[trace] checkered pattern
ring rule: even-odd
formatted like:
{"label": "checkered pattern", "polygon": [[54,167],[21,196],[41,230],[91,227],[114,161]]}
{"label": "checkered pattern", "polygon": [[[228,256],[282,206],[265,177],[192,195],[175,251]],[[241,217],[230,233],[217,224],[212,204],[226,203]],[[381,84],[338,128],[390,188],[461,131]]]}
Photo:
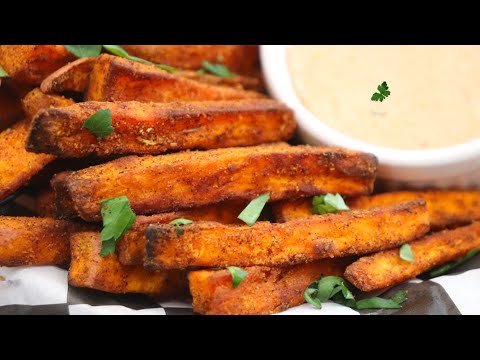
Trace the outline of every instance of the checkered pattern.
{"label": "checkered pattern", "polygon": [[[51,266],[25,267],[12,268],[0,267],[0,291],[0,315],[7,314],[60,314],[83,315],[193,315],[190,300],[182,300],[159,303],[146,296],[130,294],[124,295],[115,295],[89,289],[74,288],[68,285],[66,270]],[[455,273],[430,280],[415,279],[390,289],[383,293],[367,294],[357,294],[358,299],[377,295],[388,296],[401,289],[408,290],[408,299],[401,310],[363,310],[359,312],[330,302],[325,304],[320,311],[307,304],[301,305],[281,313],[285,315],[318,315],[351,314],[357,315],[380,314],[480,314],[480,256],[477,256],[469,262],[458,268]]]}

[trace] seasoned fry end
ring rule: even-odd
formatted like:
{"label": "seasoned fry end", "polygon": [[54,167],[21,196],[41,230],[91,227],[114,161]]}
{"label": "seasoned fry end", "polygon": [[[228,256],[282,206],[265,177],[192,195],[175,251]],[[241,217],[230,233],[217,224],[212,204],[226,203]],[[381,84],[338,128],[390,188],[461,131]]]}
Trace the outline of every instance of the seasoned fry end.
{"label": "seasoned fry end", "polygon": [[178,269],[193,266],[213,267],[266,265],[275,266],[297,264],[325,258],[341,257],[364,254],[394,247],[418,238],[429,231],[429,217],[423,199],[390,206],[318,216],[314,216],[285,223],[258,222],[252,227],[244,226],[224,225],[212,222],[197,222],[184,226],[180,233],[173,225],[149,225],[146,230],[146,255],[144,264],[149,269]]}
{"label": "seasoned fry end", "polygon": [[63,265],[67,264],[70,257],[69,237],[72,232],[80,230],[81,226],[71,222],[65,221],[61,221],[48,218],[12,217],[0,216],[0,266],[50,265]]}
{"label": "seasoned fry end", "polygon": [[66,107],[75,104],[75,101],[72,100],[59,95],[51,95],[43,93],[39,88],[35,88],[35,89],[31,91],[23,98],[22,102],[22,106],[28,119],[33,119],[38,112],[43,109],[47,109],[55,107]]}
{"label": "seasoned fry end", "polygon": [[74,56],[67,51],[63,45],[0,45],[0,64],[13,80],[32,85],[39,85],[43,79],[56,70],[75,58]]}
{"label": "seasoned fry end", "polygon": [[88,87],[90,74],[97,58],[87,58],[80,58],[62,67],[51,74],[47,78],[43,80],[40,86],[41,91],[46,94],[52,93],[75,92],[84,93]]}
{"label": "seasoned fry end", "polygon": [[137,216],[136,220],[133,226],[118,242],[116,248],[120,263],[127,265],[133,265],[142,266],[145,255],[145,230],[149,224],[166,224],[173,220],[180,218],[185,218],[194,221],[214,221],[225,224],[242,223],[237,217],[246,205],[244,203],[232,202],[227,202],[208,206],[181,211],[160,214],[149,216]]}
{"label": "seasoned fry end", "polygon": [[310,263],[284,267],[268,267],[260,266],[243,268],[249,273],[236,289],[232,287],[232,278],[229,270],[199,270],[190,272],[188,276],[190,289],[193,299],[193,308],[196,313],[211,315],[259,315],[276,313],[304,303],[304,291],[310,284],[321,276],[332,275],[340,276],[349,261],[344,259],[337,259],[333,260],[323,260]]}
{"label": "seasoned fry end", "polygon": [[47,165],[55,159],[53,155],[29,153],[25,149],[25,143],[28,135],[30,123],[25,119],[15,124],[10,128],[0,133],[0,200],[12,194],[20,188],[28,183],[30,179]]}
{"label": "seasoned fry end", "polygon": [[148,272],[140,266],[125,266],[119,263],[116,255],[111,255],[104,257],[100,256],[101,244],[100,233],[96,232],[83,232],[72,235],[71,242],[71,254],[72,258],[69,273],[69,283],[74,286],[90,288],[113,293],[140,293],[159,296],[169,296],[184,293],[187,286],[186,277],[182,271],[176,271]]}
{"label": "seasoned fry end", "polygon": [[476,222],[470,225],[458,228],[454,230],[447,230],[427,236],[412,242],[410,244],[414,257],[414,262],[409,262],[405,261],[400,258],[398,248],[386,251],[379,252],[370,256],[363,257],[347,267],[344,275],[347,280],[362,291],[371,291],[388,287],[413,278],[426,271],[447,262],[455,260],[464,256],[473,249],[480,248],[480,222]]}

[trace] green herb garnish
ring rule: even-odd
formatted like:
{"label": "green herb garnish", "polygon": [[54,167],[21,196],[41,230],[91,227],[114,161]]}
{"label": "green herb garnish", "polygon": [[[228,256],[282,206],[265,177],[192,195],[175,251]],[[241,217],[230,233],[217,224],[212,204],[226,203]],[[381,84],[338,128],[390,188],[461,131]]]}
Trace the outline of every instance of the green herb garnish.
{"label": "green herb garnish", "polygon": [[321,304],[329,300],[331,300],[336,303],[355,309],[377,309],[384,308],[388,309],[395,308],[401,308],[401,304],[406,300],[406,291],[398,291],[391,299],[385,299],[376,297],[368,299],[361,300],[357,302],[352,293],[345,284],[345,280],[340,277],[334,276],[325,276],[320,278],[308,286],[304,293],[305,300],[320,310],[322,306]]}
{"label": "green herb garnish", "polygon": [[397,309],[402,308],[402,303],[406,301],[407,297],[406,291],[402,290],[395,293],[391,299],[387,299],[376,297],[371,298],[362,300],[356,302],[356,309],[360,310],[363,309]]}
{"label": "green herb garnish", "polygon": [[174,226],[177,228],[175,229],[177,235],[180,236],[184,234],[184,230],[183,227],[184,225],[188,225],[193,223],[193,221],[188,219],[182,218],[177,218],[179,219],[172,220],[169,224]]}
{"label": "green herb garnish", "polygon": [[269,193],[265,193],[257,197],[256,199],[252,200],[238,216],[238,219],[244,221],[247,225],[252,226],[256,223],[265,205],[268,201],[270,197]]}
{"label": "green herb garnish", "polygon": [[378,101],[383,102],[385,98],[389,96],[392,93],[387,89],[389,89],[387,84],[385,81],[377,87],[378,92],[376,92],[372,95],[371,100],[374,101]]}
{"label": "green herb garnish", "polygon": [[164,70],[171,73],[174,72],[178,72],[182,70],[179,68],[164,64],[156,64],[155,67],[160,68],[158,69]]}
{"label": "green herb garnish", "polygon": [[114,129],[112,126],[112,118],[110,109],[104,109],[98,111],[87,119],[82,126],[82,129],[85,129],[89,131],[100,139],[109,135],[113,133]]}
{"label": "green herb garnish", "polygon": [[329,194],[318,196],[314,196],[312,200],[312,212],[315,214],[321,215],[329,213],[335,213],[339,211],[344,211],[349,210],[349,207],[346,205],[344,200],[340,194],[336,194],[334,195],[329,193]]}
{"label": "green herb garnish", "polygon": [[230,273],[232,277],[232,284],[233,288],[237,288],[240,284],[245,278],[248,274],[248,272],[238,267],[230,266],[231,267],[227,267],[227,268]]}
{"label": "green herb garnish", "polygon": [[450,262],[439,267],[433,270],[429,273],[429,277],[431,278],[440,276],[444,275],[454,269],[468,261],[470,259],[477,254],[480,250],[480,249],[476,248],[478,249],[473,249],[470,251],[463,257],[456,261]]}
{"label": "green herb garnish", "polygon": [[126,196],[121,196],[119,197],[103,200],[100,202],[101,208],[101,212],[103,223],[103,229],[101,233],[102,248],[100,254],[102,256],[106,256],[110,254],[114,254],[116,242],[124,235],[124,233],[130,229],[136,219],[136,215],[131,208],[129,200]]}
{"label": "green herb garnish", "polygon": [[0,66],[0,78],[4,78],[9,77],[8,73]]}
{"label": "green herb garnish", "polygon": [[133,61],[149,65],[157,66],[156,67],[169,72],[173,72],[180,71],[180,69],[168,65],[156,64],[147,60],[131,55],[119,45],[64,45],[69,52],[80,58],[87,57],[93,57],[97,56],[101,53],[102,47],[107,51],[112,54]]}
{"label": "green herb garnish", "polygon": [[411,248],[409,244],[403,244],[400,248],[399,254],[400,258],[408,262],[413,262],[414,260],[414,256]]}
{"label": "green herb garnish", "polygon": [[67,50],[71,53],[79,58],[90,57],[95,57],[99,55],[101,51],[102,47],[102,45],[64,45]]}
{"label": "green herb garnish", "polygon": [[[237,75],[229,70],[226,66],[219,64],[213,64],[209,62],[204,60],[203,62],[202,60],[202,69],[197,72],[201,74],[208,73],[221,77],[226,78],[228,78],[233,77]],[[203,72],[200,71],[203,70]]]}

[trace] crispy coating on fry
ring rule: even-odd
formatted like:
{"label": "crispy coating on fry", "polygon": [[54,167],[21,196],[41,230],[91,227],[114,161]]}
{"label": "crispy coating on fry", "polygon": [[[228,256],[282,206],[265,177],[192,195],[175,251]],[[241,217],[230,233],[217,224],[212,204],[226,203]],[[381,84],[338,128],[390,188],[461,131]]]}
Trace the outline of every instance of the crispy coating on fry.
{"label": "crispy coating on fry", "polygon": [[67,263],[70,257],[69,238],[70,234],[81,229],[82,225],[67,221],[63,221],[46,218],[14,217],[0,216],[0,266],[50,265],[62,265]]}
{"label": "crispy coating on fry", "polygon": [[12,194],[21,187],[28,183],[30,179],[48,164],[56,158],[52,155],[30,153],[25,150],[25,144],[29,131],[30,126],[29,121],[25,119],[15,124],[10,128],[0,133],[0,200]]}
{"label": "crispy coating on fry", "polygon": [[114,56],[103,54],[97,59],[90,76],[90,80],[86,96],[86,101],[129,101],[152,102],[191,101],[214,100],[233,100],[253,98],[264,98],[262,94],[250,91],[239,90],[222,86],[217,86],[196,81],[162,70],[151,65],[147,65]]}
{"label": "crispy coating on fry", "polygon": [[240,90],[250,90],[260,92],[264,92],[265,88],[262,82],[258,78],[254,77],[243,76],[239,75],[231,77],[221,77],[209,74],[201,74],[195,71],[181,71],[176,73],[176,74],[189,79],[214,85],[218,85],[231,87]]}
{"label": "crispy coating on fry", "polygon": [[376,173],[377,161],[373,155],[343,149],[305,146],[290,146],[284,143],[239,148],[230,148],[196,152],[186,152],[159,156],[125,157],[100,165],[74,172],[66,177],[65,184],[66,192],[56,196],[67,196],[73,203],[76,211],[82,219],[89,221],[98,221],[100,217],[100,200],[124,195],[128,196],[131,205],[136,214],[151,214],[207,205],[227,200],[248,202],[263,193],[270,192],[270,201],[307,196],[329,192],[338,192],[350,195],[368,194],[372,189]]}
{"label": "crispy coating on fry", "polygon": [[157,64],[164,64],[184,69],[189,69],[196,70],[202,68],[202,61],[206,60],[212,63],[218,63],[223,64],[228,67],[230,71],[251,75],[256,73],[259,61],[258,50],[258,46],[246,45],[124,45],[123,48],[130,54],[148,60]]}
{"label": "crispy coating on fry", "polygon": [[455,260],[464,256],[473,249],[480,248],[480,222],[476,222],[472,224],[452,230],[445,230],[422,238],[410,243],[414,258],[414,262],[408,262],[401,259],[399,255],[399,249],[393,249],[386,251],[382,251],[372,255],[361,258],[346,268],[344,277],[355,286],[363,291],[370,291],[385,288],[413,278],[422,273],[439,265]]}
{"label": "crispy coating on fry", "polygon": [[301,199],[287,200],[276,202],[272,204],[272,215],[275,222],[285,222],[309,217],[315,215],[312,211],[312,198],[303,198]]}
{"label": "crispy coating on fry", "polygon": [[34,206],[35,212],[39,217],[55,218],[55,194],[53,189],[44,189],[38,193],[35,197],[35,201]]}
{"label": "crispy coating on fry", "polygon": [[181,211],[159,214],[151,216],[137,216],[135,223],[132,227],[118,242],[116,248],[119,260],[123,265],[143,265],[143,260],[145,256],[145,230],[149,224],[166,224],[173,220],[180,218],[185,218],[194,221],[204,220],[205,221],[214,221],[225,224],[242,223],[236,218],[244,208],[246,204],[230,202]]}
{"label": "crispy coating on fry", "polygon": [[31,91],[23,98],[22,102],[22,106],[27,118],[31,120],[40,110],[52,108],[60,108],[70,106],[76,103],[75,101],[64,97],[59,95],[49,95],[42,92],[39,88],[35,88],[35,89]]}
{"label": "crispy coating on fry", "polygon": [[305,290],[310,284],[321,276],[334,275],[340,277],[349,261],[344,259],[326,259],[309,263],[283,267],[271,267],[259,266],[243,268],[249,273],[237,288],[232,288],[232,278],[229,270],[200,270],[190,272],[188,276],[190,289],[193,299],[193,306],[194,312],[209,315],[259,315],[276,313],[301,304],[305,302],[303,294]]}
{"label": "crispy coating on fry", "polygon": [[7,128],[17,121],[24,117],[20,99],[9,92],[5,86],[0,86],[0,131],[1,131]]}
{"label": "crispy coating on fry", "polygon": [[67,196],[68,192],[66,186],[65,180],[68,175],[72,173],[72,171],[63,171],[53,176],[50,182],[51,187],[54,191],[55,196],[54,211],[54,217],[60,219],[72,219],[77,217],[74,207],[73,201]]}
{"label": "crispy coating on fry", "polygon": [[184,233],[179,235],[173,225],[149,225],[146,230],[146,248],[145,267],[151,270],[185,268],[191,266],[221,267],[228,266],[246,266],[261,265],[276,266],[302,263],[320,259],[364,254],[394,247],[413,240],[425,234],[429,229],[429,219],[424,200],[418,200],[395,205],[306,218],[284,223],[257,222],[253,227],[244,226],[224,225],[212,222],[197,222],[183,227]]}
{"label": "crispy coating on fry", "polygon": [[41,91],[47,94],[52,93],[62,93],[67,91],[84,93],[88,86],[90,74],[93,68],[96,58],[80,58],[58,69],[43,80],[40,86]]}
{"label": "crispy coating on fry", "polygon": [[[112,103],[100,102],[87,102],[60,109],[48,109],[38,113],[33,122],[27,145],[27,150],[39,153],[48,153],[64,157],[84,157],[90,155],[107,156],[113,154],[154,154],[189,149],[211,149],[240,146],[246,146],[288,140],[294,133],[296,126],[292,111],[282,104],[274,100],[256,99],[255,100],[211,101],[184,103],[151,103],[129,102]],[[99,142],[96,136],[82,127],[87,119],[101,109],[111,109],[114,132]]]}
{"label": "crispy coating on fry", "polygon": [[163,296],[168,296],[185,292],[187,284],[185,272],[179,271],[146,272],[143,267],[135,266],[125,266],[119,263],[116,255],[111,255],[104,257],[100,256],[101,244],[100,233],[96,232],[82,232],[73,235],[71,239],[71,262],[69,272],[69,284],[78,287],[85,287],[113,293],[139,293]]}
{"label": "crispy coating on fry", "polygon": [[369,197],[359,197],[348,202],[351,207],[355,209],[361,209],[375,206],[379,206],[412,200],[416,198],[424,199],[426,201],[428,210],[430,215],[430,220],[432,229],[442,229],[447,227],[467,224],[474,220],[480,220],[480,191],[449,191],[436,190],[432,191],[405,191],[380,194]]}
{"label": "crispy coating on fry", "polygon": [[[464,191],[456,190],[452,191],[438,190],[432,191],[404,191],[379,194],[371,196],[364,196],[348,199],[347,203],[351,209],[365,209],[373,207],[393,204],[416,199],[422,199],[426,201],[432,229],[441,229],[453,226],[462,225],[469,223],[474,220],[480,220],[480,191]],[[275,221],[280,222],[284,222],[313,215],[312,210],[311,199],[299,199],[291,201],[289,200],[272,204],[272,211]]]}
{"label": "crispy coating on fry", "polygon": [[0,45],[0,64],[13,80],[32,85],[38,85],[50,74],[67,63],[75,58],[74,56],[67,51],[63,45]]}

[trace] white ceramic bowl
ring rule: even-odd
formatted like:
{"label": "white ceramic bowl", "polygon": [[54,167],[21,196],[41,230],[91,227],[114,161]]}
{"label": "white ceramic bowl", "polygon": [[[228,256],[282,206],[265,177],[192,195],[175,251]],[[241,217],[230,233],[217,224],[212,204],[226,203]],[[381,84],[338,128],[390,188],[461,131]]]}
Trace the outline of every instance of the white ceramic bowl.
{"label": "white ceramic bowl", "polygon": [[480,188],[480,139],[459,145],[435,149],[421,150],[409,150],[390,148],[370,144],[350,137],[328,126],[322,122],[301,103],[296,94],[291,81],[286,60],[286,49],[289,45],[262,45],[260,51],[262,66],[266,84],[271,95],[275,98],[285,103],[294,110],[298,125],[298,132],[302,140],[308,144],[315,145],[327,145],[343,147],[373,153],[378,157],[380,163],[379,178],[386,180],[388,187],[393,188],[409,187],[414,188],[432,187],[439,188]]}

